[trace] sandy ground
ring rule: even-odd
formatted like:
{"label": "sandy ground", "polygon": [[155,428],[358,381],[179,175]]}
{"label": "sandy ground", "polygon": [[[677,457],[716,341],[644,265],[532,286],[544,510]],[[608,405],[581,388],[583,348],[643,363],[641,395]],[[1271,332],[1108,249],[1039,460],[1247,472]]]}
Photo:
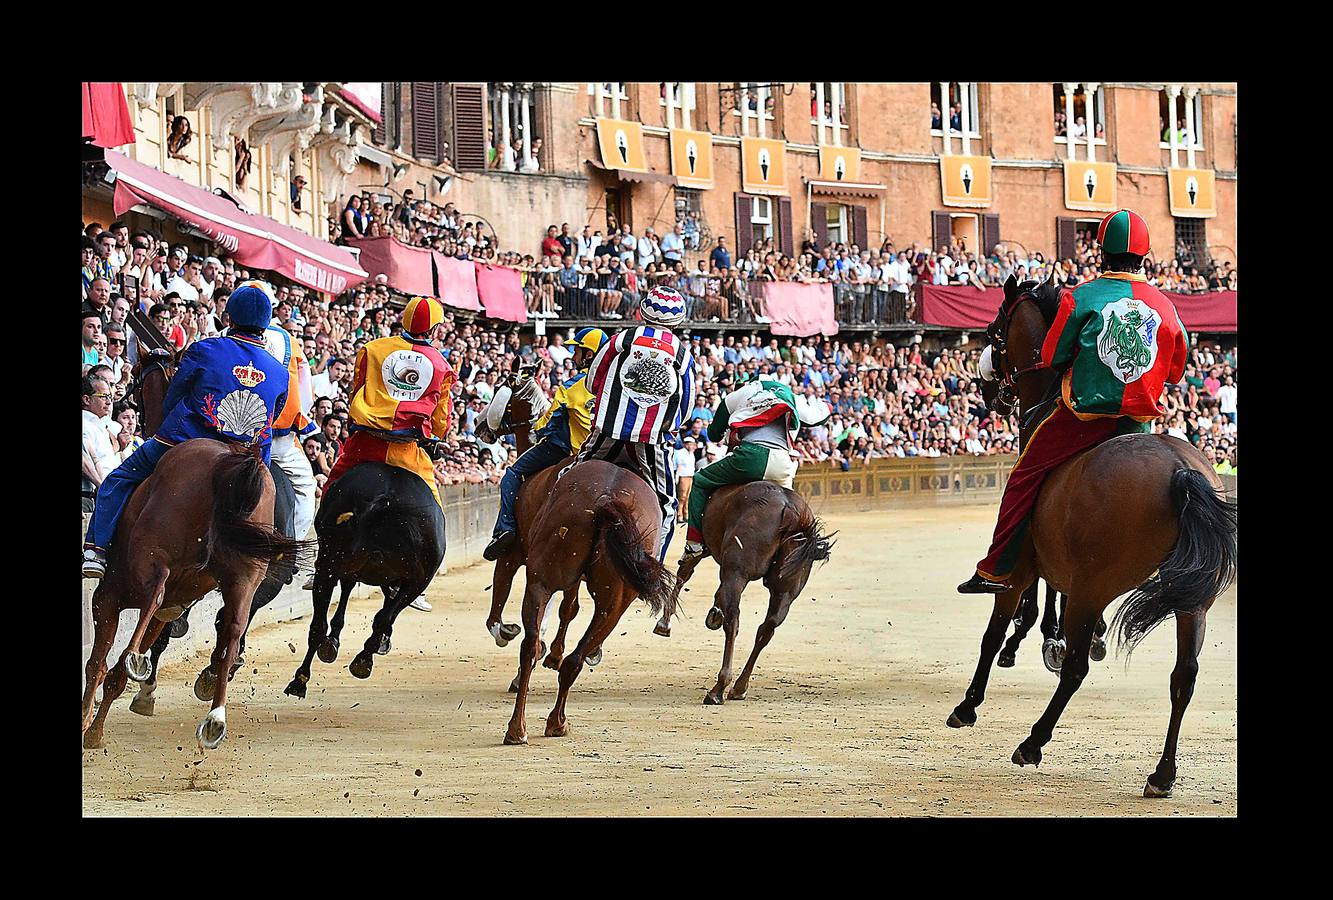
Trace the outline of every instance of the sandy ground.
{"label": "sandy ground", "polygon": [[[306,701],[282,695],[305,647],[304,621],[257,627],[228,705],[229,732],[221,748],[202,756],[195,748],[194,732],[204,709],[190,689],[202,659],[180,661],[163,674],[153,719],[130,714],[125,694],[108,720],[106,749],[83,752],[83,807],[87,814],[257,815],[757,815],[1235,815],[1237,807],[1236,596],[1234,587],[1212,609],[1198,685],[1183,726],[1174,798],[1145,801],[1140,792],[1160,753],[1169,715],[1168,676],[1174,661],[1174,627],[1163,626],[1142,644],[1129,668],[1113,653],[1094,667],[1047,747],[1041,769],[1015,767],[1008,758],[1044,708],[1057,682],[1040,661],[1040,636],[1034,628],[1012,669],[996,669],[976,727],[952,730],[944,722],[968,684],[991,603],[952,591],[985,547],[995,512],[990,507],[829,515],[828,525],[841,531],[831,562],[818,570],[758,663],[747,700],[712,708],[701,703],[720,666],[722,636],[702,626],[717,583],[715,565],[700,565],[670,640],[651,635],[653,618],[642,602],[626,613],[597,669],[585,668],[570,694],[568,738],[541,736],[555,693],[556,673],[539,667],[528,709],[530,746],[509,748],[500,742],[514,703],[506,688],[515,670],[517,643],[498,649],[484,629],[491,566],[474,566],[437,578],[428,594],[434,612],[404,611],[395,631],[391,655],[377,658],[370,681],[351,678],[346,666],[367,635],[379,599],[353,601],[338,663],[316,665]],[[745,593],[736,670],[747,656],[767,599],[758,582]],[[522,590],[515,590],[505,620],[517,622]],[[587,599],[570,636],[581,636],[591,604]]]}

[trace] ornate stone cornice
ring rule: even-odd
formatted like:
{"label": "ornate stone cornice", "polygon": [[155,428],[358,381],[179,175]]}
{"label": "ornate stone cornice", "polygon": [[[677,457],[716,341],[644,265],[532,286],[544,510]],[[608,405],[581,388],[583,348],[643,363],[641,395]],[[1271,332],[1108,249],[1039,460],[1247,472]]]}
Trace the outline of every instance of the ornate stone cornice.
{"label": "ornate stone cornice", "polygon": [[360,133],[352,131],[352,124],[349,119],[340,126],[331,126],[327,132],[322,127],[318,133],[311,138],[310,145],[315,153],[315,162],[320,175],[321,195],[324,202],[333,203],[344,192],[347,178],[356,168],[359,157]]}
{"label": "ornate stone cornice", "polygon": [[318,129],[324,104],[324,93],[321,85],[307,101],[300,92],[300,85],[296,85],[300,100],[298,108],[280,115],[263,118],[250,127],[251,145],[268,145],[270,149],[271,169],[275,176],[281,177],[286,174],[290,156],[308,149],[311,138]]}
{"label": "ornate stone cornice", "polygon": [[[184,83],[185,108],[201,108],[206,105],[212,114],[212,146],[219,151],[231,149],[233,135],[245,139],[252,123],[275,113],[280,100],[286,100],[283,83],[262,82],[258,83]],[[292,109],[299,108],[299,85],[298,94]]]}

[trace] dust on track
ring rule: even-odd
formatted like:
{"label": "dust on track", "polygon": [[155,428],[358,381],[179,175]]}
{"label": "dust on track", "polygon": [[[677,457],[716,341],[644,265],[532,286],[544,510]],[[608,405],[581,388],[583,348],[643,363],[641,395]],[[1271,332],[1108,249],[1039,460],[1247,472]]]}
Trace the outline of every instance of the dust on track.
{"label": "dust on track", "polygon": [[[817,571],[758,662],[747,700],[712,708],[701,703],[720,666],[722,637],[702,626],[718,578],[710,561],[699,566],[669,640],[651,634],[654,617],[636,602],[605,645],[605,661],[581,674],[570,695],[568,738],[541,736],[555,695],[556,673],[539,667],[528,706],[529,746],[500,744],[514,701],[506,689],[516,667],[517,642],[500,650],[484,629],[491,569],[488,563],[440,575],[428,591],[433,613],[403,612],[388,656],[377,657],[370,681],[353,679],[346,667],[365,639],[381,597],[352,602],[337,663],[315,663],[306,701],[282,694],[305,648],[307,621],[257,626],[229,696],[227,738],[205,757],[195,749],[195,729],[205,709],[191,690],[202,656],[164,668],[154,718],[131,714],[125,693],[108,719],[106,750],[83,751],[83,801],[85,814],[230,815],[1232,815],[1236,814],[1236,589],[1229,590],[1211,610],[1196,692],[1182,727],[1174,798],[1142,799],[1143,781],[1156,765],[1169,717],[1168,678],[1175,659],[1174,629],[1169,622],[1142,643],[1129,667],[1113,652],[1093,669],[1061,719],[1039,769],[1015,767],[1008,758],[1046,706],[1057,681],[1040,663],[1040,634],[1034,628],[1012,669],[995,669],[976,728],[950,729],[944,723],[971,676],[992,601],[953,593],[987,543],[995,512],[989,506],[828,515],[827,525],[840,531],[832,560]],[[744,663],[768,600],[758,582],[745,592],[735,671]],[[570,643],[586,629],[592,602],[586,595]],[[521,577],[506,612],[506,621],[519,620]]]}

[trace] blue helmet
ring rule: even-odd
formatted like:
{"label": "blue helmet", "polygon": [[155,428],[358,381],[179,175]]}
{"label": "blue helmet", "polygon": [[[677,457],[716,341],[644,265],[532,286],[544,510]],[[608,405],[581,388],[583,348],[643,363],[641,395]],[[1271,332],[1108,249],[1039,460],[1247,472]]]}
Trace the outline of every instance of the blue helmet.
{"label": "blue helmet", "polygon": [[241,329],[262,330],[268,326],[273,317],[273,299],[269,287],[261,281],[251,280],[240,284],[229,296],[226,309],[233,327]]}

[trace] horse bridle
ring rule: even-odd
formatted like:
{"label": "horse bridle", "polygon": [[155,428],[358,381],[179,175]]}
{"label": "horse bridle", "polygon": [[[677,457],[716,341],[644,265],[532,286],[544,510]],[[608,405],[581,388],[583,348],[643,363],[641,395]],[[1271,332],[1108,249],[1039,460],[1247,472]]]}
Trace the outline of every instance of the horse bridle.
{"label": "horse bridle", "polygon": [[[500,424],[492,433],[496,439],[513,432],[516,424],[511,421],[511,410],[512,402],[530,381],[535,373],[536,364],[528,364],[506,373],[497,387],[508,387],[511,391],[511,398],[503,413]],[[484,426],[489,432],[490,428],[483,420],[482,426],[478,426],[478,430]]]}
{"label": "horse bridle", "polygon": [[1004,415],[1012,414],[1018,405],[1018,379],[1029,373],[1050,368],[1041,358],[1040,349],[1034,350],[1034,360],[1025,367],[1015,370],[1007,356],[1007,331],[1015,310],[1025,301],[1034,301],[1034,289],[1021,292],[1012,302],[1002,303],[996,317],[988,327],[986,333],[996,367],[1002,374],[995,403],[1005,405]]}
{"label": "horse bridle", "polygon": [[169,351],[153,348],[139,366],[139,372],[133,379],[127,391],[127,395],[136,398],[142,414],[143,403],[141,392],[144,381],[148,374],[155,370],[161,370],[165,379],[169,383],[174,375],[177,367],[175,356]]}

